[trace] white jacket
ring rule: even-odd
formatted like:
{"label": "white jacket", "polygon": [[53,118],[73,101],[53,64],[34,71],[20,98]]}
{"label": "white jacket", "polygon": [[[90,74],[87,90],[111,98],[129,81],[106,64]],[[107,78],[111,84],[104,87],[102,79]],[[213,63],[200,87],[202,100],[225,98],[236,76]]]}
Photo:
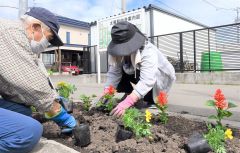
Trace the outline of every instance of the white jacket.
{"label": "white jacket", "polygon": [[[172,65],[156,46],[149,42],[147,42],[143,50],[140,50],[135,53],[131,55],[131,62],[135,64],[133,64],[135,70],[138,69],[140,70],[140,79],[139,81],[134,88],[133,92],[140,98],[143,98],[152,88],[153,90],[153,100],[158,95],[160,91],[163,91],[168,92],[176,78],[175,75],[175,71]],[[105,87],[112,85],[116,88],[120,81],[122,76],[123,57],[116,57],[109,55],[109,69],[107,75],[107,81],[105,85]]]}

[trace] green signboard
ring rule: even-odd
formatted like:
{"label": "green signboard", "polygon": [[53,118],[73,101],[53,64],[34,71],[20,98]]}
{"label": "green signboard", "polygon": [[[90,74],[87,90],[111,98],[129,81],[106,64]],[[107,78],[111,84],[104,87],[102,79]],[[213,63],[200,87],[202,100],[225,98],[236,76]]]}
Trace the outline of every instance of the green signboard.
{"label": "green signboard", "polygon": [[145,19],[145,13],[144,9],[141,9],[137,10],[123,14],[98,21],[99,39],[99,49],[102,50],[107,50],[107,47],[111,40],[111,29],[113,25],[121,21],[126,21],[131,22],[131,23],[136,25],[143,33],[145,33],[145,29],[144,28],[145,22],[144,17]]}

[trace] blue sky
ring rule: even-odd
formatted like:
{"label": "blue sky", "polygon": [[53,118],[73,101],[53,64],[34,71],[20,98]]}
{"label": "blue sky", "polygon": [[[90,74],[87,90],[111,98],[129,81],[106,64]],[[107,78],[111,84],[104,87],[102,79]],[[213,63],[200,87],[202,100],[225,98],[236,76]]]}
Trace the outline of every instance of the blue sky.
{"label": "blue sky", "polygon": [[[233,23],[237,15],[236,10],[237,7],[240,7],[240,0],[126,0],[127,6],[127,10],[130,10],[145,6],[152,4],[169,11],[194,20],[209,26],[213,26]],[[120,13],[121,11],[121,0],[28,0],[29,4],[29,7],[36,6],[43,7],[48,9],[57,14],[71,18],[75,19],[89,22],[109,16]],[[0,7],[0,18],[17,19],[18,13],[17,9],[7,8]],[[18,0],[0,0],[0,6],[9,6],[18,7]]]}

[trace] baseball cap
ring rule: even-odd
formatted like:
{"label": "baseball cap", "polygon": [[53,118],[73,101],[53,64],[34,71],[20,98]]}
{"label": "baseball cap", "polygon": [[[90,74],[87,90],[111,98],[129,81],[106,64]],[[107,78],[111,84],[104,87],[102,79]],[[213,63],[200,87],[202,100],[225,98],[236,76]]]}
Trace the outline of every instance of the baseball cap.
{"label": "baseball cap", "polygon": [[29,12],[24,13],[35,18],[39,20],[49,27],[53,33],[53,39],[49,41],[53,46],[62,46],[63,44],[62,40],[61,39],[58,34],[59,29],[60,27],[57,18],[53,13],[48,10],[44,8],[38,7],[32,7]]}

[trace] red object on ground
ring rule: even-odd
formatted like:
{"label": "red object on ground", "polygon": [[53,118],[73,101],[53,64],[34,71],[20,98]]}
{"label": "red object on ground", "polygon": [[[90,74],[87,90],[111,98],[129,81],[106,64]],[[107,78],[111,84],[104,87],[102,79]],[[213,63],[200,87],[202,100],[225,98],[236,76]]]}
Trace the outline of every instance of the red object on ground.
{"label": "red object on ground", "polygon": [[62,66],[62,70],[63,72],[67,72],[77,75],[81,74],[80,73],[80,69],[76,66]]}

